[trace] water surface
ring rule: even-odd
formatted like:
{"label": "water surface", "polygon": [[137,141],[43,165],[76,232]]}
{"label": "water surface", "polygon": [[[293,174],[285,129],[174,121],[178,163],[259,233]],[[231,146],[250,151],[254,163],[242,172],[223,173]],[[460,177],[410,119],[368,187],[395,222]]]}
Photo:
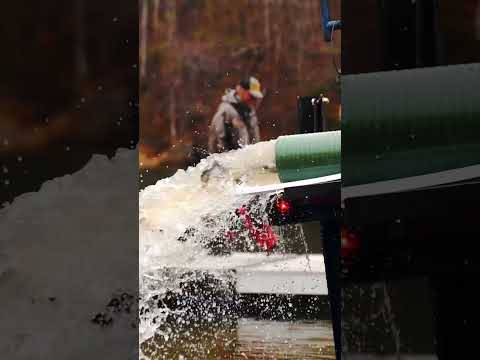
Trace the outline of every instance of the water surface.
{"label": "water surface", "polygon": [[300,360],[315,359],[326,360],[335,358],[331,323],[327,321],[303,321],[283,322],[266,320],[244,319],[239,319],[235,325],[229,326],[216,326],[196,328],[193,326],[177,333],[163,336],[156,336],[155,341],[150,343],[144,351],[152,359],[228,359],[296,359]]}

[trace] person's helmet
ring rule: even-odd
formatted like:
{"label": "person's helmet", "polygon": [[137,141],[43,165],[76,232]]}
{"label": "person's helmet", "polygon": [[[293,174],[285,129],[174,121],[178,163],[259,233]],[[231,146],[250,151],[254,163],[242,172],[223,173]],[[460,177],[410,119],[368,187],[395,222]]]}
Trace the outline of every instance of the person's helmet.
{"label": "person's helmet", "polygon": [[255,78],[251,77],[248,79],[240,81],[239,85],[246,90],[255,98],[259,99],[263,98],[263,94],[261,91],[261,86],[259,81]]}

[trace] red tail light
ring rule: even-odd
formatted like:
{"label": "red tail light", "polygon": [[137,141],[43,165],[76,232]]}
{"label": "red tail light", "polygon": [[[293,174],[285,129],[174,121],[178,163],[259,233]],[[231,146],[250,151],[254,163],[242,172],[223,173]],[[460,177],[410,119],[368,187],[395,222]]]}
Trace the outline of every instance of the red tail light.
{"label": "red tail light", "polygon": [[289,212],[291,208],[291,206],[290,202],[284,199],[279,199],[276,204],[277,208],[281,214],[285,214]]}
{"label": "red tail light", "polygon": [[351,230],[346,229],[342,229],[341,234],[341,256],[344,258],[350,258],[358,255],[360,248],[360,241],[356,233]]}

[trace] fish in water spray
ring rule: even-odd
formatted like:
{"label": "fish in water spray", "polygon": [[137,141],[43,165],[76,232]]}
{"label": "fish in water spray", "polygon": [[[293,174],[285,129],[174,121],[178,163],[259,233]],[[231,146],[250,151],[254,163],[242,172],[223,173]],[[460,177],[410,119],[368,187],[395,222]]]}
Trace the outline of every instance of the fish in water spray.
{"label": "fish in water spray", "polygon": [[[215,217],[206,216],[202,218],[202,230],[191,227],[187,228],[185,232],[177,240],[183,242],[190,240],[197,241],[201,238],[202,245],[209,249],[209,255],[227,255],[234,251],[266,251],[268,255],[276,248],[279,242],[278,236],[274,232],[272,227],[267,220],[263,219],[256,206],[259,198],[258,196],[251,199],[249,203],[223,216]],[[210,233],[206,236],[206,229],[216,229],[214,233]],[[219,221],[224,224],[228,224],[227,227],[218,226]]]}
{"label": "fish in water spray", "polygon": [[223,176],[226,171],[226,169],[216,161],[213,161],[211,165],[201,173],[200,177],[201,181],[205,184],[208,183],[212,176],[213,177]]}

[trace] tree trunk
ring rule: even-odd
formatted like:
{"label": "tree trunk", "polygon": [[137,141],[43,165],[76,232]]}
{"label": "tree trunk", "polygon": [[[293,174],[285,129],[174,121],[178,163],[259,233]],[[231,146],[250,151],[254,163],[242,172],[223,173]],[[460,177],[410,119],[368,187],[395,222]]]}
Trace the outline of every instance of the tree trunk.
{"label": "tree trunk", "polygon": [[[303,73],[303,67],[305,44],[305,40],[306,42],[304,27],[305,29],[305,20],[301,21],[296,21],[296,29],[297,51],[297,79],[302,81]],[[302,4],[296,2],[296,8],[294,12],[297,14],[297,19],[305,19],[304,4],[302,1]]]}
{"label": "tree trunk", "polygon": [[[172,83],[170,88],[169,97],[169,107],[170,129],[170,143],[173,144],[177,141],[177,122],[176,109],[177,105],[176,100],[176,90],[178,79],[180,75],[178,70],[180,64],[176,63],[172,75]],[[168,26],[167,39],[170,49],[176,49],[176,36],[177,20],[177,16],[176,1],[168,1],[169,8],[168,11]]]}
{"label": "tree trunk", "polygon": [[274,60],[274,68],[277,70],[273,72],[273,81],[274,89],[278,89],[280,68],[279,68],[282,51],[282,33],[280,25],[280,22],[282,22],[284,16],[283,7],[283,1],[277,0],[276,9],[276,14],[273,27],[275,39],[274,40],[274,54],[273,52]]}
{"label": "tree trunk", "polygon": [[271,39],[270,24],[270,0],[264,0],[264,30],[265,42],[265,46],[267,49],[270,48]]}
{"label": "tree trunk", "polygon": [[160,0],[153,0],[153,15],[152,13],[153,21],[153,26],[155,33],[158,29],[160,24],[159,19],[159,12]]}
{"label": "tree trunk", "polygon": [[176,142],[177,136],[176,112],[176,100],[175,87],[174,85],[170,88],[169,97],[169,107],[170,129],[170,143],[173,144]]}
{"label": "tree trunk", "polygon": [[140,52],[139,56],[140,60],[140,79],[144,79],[146,75],[147,71],[147,56],[148,34],[148,0],[144,0],[140,2],[141,9],[140,10]]}
{"label": "tree trunk", "polygon": [[176,34],[177,19],[176,2],[177,1],[168,1],[169,8],[168,13],[168,28],[167,39],[170,46],[174,46]]}

